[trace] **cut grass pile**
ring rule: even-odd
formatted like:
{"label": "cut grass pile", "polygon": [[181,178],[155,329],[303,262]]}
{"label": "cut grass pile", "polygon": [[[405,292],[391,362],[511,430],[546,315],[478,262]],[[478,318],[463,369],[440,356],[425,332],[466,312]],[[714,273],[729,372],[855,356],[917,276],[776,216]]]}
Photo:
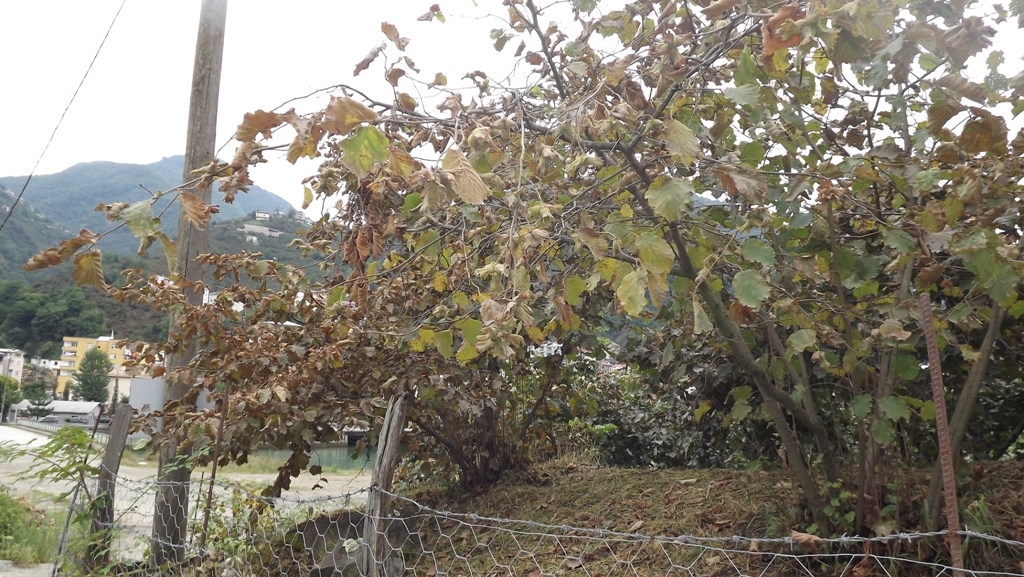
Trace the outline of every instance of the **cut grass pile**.
{"label": "cut grass pile", "polygon": [[[924,563],[948,564],[944,544],[937,538],[879,544],[819,545],[809,536],[803,544],[771,542],[809,529],[798,490],[789,483],[785,472],[702,470],[636,470],[604,468],[558,460],[535,467],[532,472],[511,476],[484,494],[468,495],[454,490],[422,489],[406,493],[413,499],[436,510],[458,512],[452,515],[428,515],[422,512],[417,521],[427,554],[411,563],[417,575],[542,575],[741,575],[934,575],[938,570]],[[961,516],[968,528],[1015,541],[1024,536],[1024,462],[982,463],[980,475],[966,476],[961,489]],[[1023,573],[1024,549],[972,540],[966,544],[965,562],[971,569]],[[897,475],[899,532],[920,531],[919,506],[927,487],[927,473],[903,470]],[[535,523],[497,522],[489,518],[517,519]]]}
{"label": "cut grass pile", "polygon": [[23,497],[14,497],[6,487],[0,486],[0,558],[11,561],[18,565],[28,565],[53,561],[64,524],[64,513],[59,510],[48,510],[34,506]]}

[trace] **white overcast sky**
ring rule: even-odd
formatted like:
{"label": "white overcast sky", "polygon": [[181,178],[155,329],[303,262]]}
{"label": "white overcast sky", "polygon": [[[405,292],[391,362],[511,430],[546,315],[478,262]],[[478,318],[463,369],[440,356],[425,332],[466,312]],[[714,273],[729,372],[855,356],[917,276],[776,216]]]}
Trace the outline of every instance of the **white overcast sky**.
{"label": "white overcast sky", "polygon": [[[287,100],[333,84],[348,83],[383,101],[391,99],[391,87],[383,80],[384,59],[353,79],[354,66],[371,48],[385,41],[379,25],[385,20],[397,26],[401,34],[411,39],[407,52],[429,81],[437,71],[447,74],[450,85],[465,86],[462,74],[479,68],[498,78],[513,71],[514,40],[499,54],[493,48],[487,32],[503,23],[491,14],[506,13],[499,0],[440,0],[446,22],[417,22],[416,17],[426,12],[434,0],[294,0],[288,1],[230,0],[220,95],[218,146],[228,141],[245,112],[275,107]],[[36,173],[55,173],[77,163],[98,160],[146,164],[183,151],[200,0],[128,0],[92,70]],[[0,108],[4,116],[0,131],[0,175],[28,175],[86,69],[122,0],[0,0]],[[255,183],[280,195],[298,207],[301,203],[301,179],[312,173],[318,163],[306,159],[293,168],[271,152],[270,163],[252,169]],[[1020,48],[1007,48],[1003,39],[1007,76],[1021,70]],[[984,55],[972,59],[972,75],[985,75]],[[296,104],[300,112],[324,106],[325,100]],[[412,82],[402,78],[398,89],[417,95]],[[389,42],[384,54],[391,60],[403,55]],[[1001,31],[1008,40],[1021,32],[1009,24]],[[564,5],[560,14],[549,14],[545,19],[567,20]],[[220,154],[229,159],[235,148],[232,142]],[[609,10],[621,2],[605,2]]]}
{"label": "white overcast sky", "polygon": [[[379,0],[375,2],[294,0],[287,2],[229,0],[217,133],[218,146],[229,140],[245,112],[276,107],[287,100],[333,84],[350,84],[381,100],[391,101],[391,87],[383,80],[384,60],[380,57],[370,69],[353,78],[354,65],[372,48],[386,40],[379,27],[386,20],[411,40],[406,52],[421,71],[420,77],[429,81],[437,71],[447,74],[450,85],[467,85],[460,76],[477,68],[504,75],[512,71],[512,42],[501,55],[495,51],[487,32],[503,23],[490,15],[504,12],[499,1],[443,0],[439,3],[447,22],[419,22],[415,18],[427,12],[434,0]],[[99,160],[140,164],[183,153],[191,77],[200,5],[199,0],[127,0],[101,53],[35,174],[56,173],[76,163]],[[0,131],[0,176],[29,174],[121,4],[121,0],[22,1],[0,0],[0,108],[5,116]],[[317,162],[307,161],[294,169],[271,154],[271,162],[253,169],[255,183],[299,206],[302,198],[300,179],[314,172]],[[301,113],[325,105],[325,100],[296,104]],[[404,55],[389,43],[384,54],[391,59]],[[399,89],[416,95],[413,84],[402,78]],[[220,154],[229,159],[235,148],[232,142]]]}

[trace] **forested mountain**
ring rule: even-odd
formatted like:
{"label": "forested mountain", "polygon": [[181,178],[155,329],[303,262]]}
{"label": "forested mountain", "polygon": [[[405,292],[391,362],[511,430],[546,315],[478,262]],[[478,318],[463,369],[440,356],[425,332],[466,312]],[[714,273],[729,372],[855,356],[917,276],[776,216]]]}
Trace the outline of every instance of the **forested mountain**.
{"label": "forested mountain", "polygon": [[[183,156],[172,156],[147,165],[114,163],[101,161],[78,164],[56,174],[34,176],[22,201],[31,205],[46,218],[74,232],[84,227],[94,232],[102,232],[112,228],[102,212],[93,211],[98,204],[116,201],[133,202],[150,197],[143,187],[153,192],[170,189],[180,184],[183,167]],[[254,185],[248,193],[239,193],[232,204],[223,203],[215,190],[212,203],[219,205],[220,212],[214,215],[215,220],[227,220],[240,218],[258,209],[272,212],[276,210],[289,211],[292,207],[282,198]],[[122,228],[103,240],[102,249],[106,252],[129,254],[137,250],[138,242],[127,229]],[[176,230],[178,217],[178,205],[173,203],[161,217],[164,230],[172,236]],[[20,190],[26,177],[22,176],[0,177],[0,187],[16,191]],[[166,200],[154,206],[154,214],[159,214],[167,204]],[[11,220],[30,218],[19,209]]]}
{"label": "forested mountain", "polygon": [[[167,317],[164,313],[144,307],[136,307],[119,302],[93,287],[75,287],[67,265],[30,273],[23,272],[20,267],[34,252],[55,244],[64,238],[60,227],[45,219],[31,205],[21,204],[0,237],[0,302],[0,346],[21,348],[33,356],[59,356],[61,338],[65,336],[96,336],[113,333],[118,338],[153,341],[167,337]],[[282,263],[305,267],[306,274],[315,279],[322,278],[313,258],[302,259],[297,251],[287,245],[308,225],[296,219],[294,208],[286,213],[272,214],[269,220],[257,221],[251,213],[242,218],[210,223],[209,252],[223,254],[246,251],[263,253],[264,257]],[[122,270],[139,267],[149,274],[167,274],[166,261],[158,245],[142,257],[110,253],[104,248],[104,277],[107,284],[119,284]],[[281,233],[276,238],[262,233],[264,229]],[[216,291],[220,286],[207,275],[207,280]],[[246,224],[259,227],[248,232],[243,230]],[[9,207],[11,198],[0,194]]]}
{"label": "forested mountain", "polygon": [[[61,225],[48,218],[33,206],[23,200],[18,206],[15,213],[0,232],[0,280],[23,280],[29,282],[54,274],[54,270],[23,272],[21,266],[36,252],[52,246],[69,237],[70,233]],[[0,222],[5,218],[15,200],[15,193],[0,186]]]}

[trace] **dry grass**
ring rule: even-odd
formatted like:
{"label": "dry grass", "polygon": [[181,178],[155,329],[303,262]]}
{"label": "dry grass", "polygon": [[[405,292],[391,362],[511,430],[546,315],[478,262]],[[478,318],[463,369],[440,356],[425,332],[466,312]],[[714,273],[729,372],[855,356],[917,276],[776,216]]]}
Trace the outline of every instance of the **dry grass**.
{"label": "dry grass", "polygon": [[[413,563],[417,575],[431,575],[431,565],[455,575],[621,574],[766,575],[807,574],[795,560],[772,556],[771,551],[807,556],[799,562],[815,574],[846,574],[862,559],[863,548],[799,546],[793,547],[745,542],[725,545],[731,554],[671,539],[679,536],[716,537],[742,536],[758,539],[789,536],[791,530],[805,531],[808,524],[798,492],[784,472],[703,470],[632,470],[583,465],[565,459],[538,465],[528,473],[509,476],[486,493],[471,495],[452,490],[425,488],[409,493],[410,498],[436,509],[567,527],[553,530],[516,523],[504,524],[453,516],[445,518],[425,516],[417,520],[428,555]],[[985,463],[962,487],[961,507],[965,524],[975,530],[1017,540],[1024,536],[1024,462]],[[927,488],[927,471],[899,471],[896,479],[901,501],[901,529],[906,532],[920,531],[919,506]],[[967,543],[966,560],[973,569],[1021,572],[1016,557],[1024,556],[1024,552],[975,541]],[[908,544],[875,545],[872,554],[943,563],[944,547],[937,538]],[[909,563],[882,565],[872,562],[863,565],[861,576],[895,571],[902,575],[932,575],[935,569]],[[644,535],[639,537],[593,533],[586,528]],[[829,561],[818,553],[849,553],[843,560]]]}

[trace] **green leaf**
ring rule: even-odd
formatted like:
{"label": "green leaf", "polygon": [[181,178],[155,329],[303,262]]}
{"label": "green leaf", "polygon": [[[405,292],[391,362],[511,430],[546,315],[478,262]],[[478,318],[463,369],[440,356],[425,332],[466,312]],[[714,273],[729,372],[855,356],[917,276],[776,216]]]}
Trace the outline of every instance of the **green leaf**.
{"label": "green leaf", "polygon": [[816,348],[817,342],[817,335],[812,329],[802,329],[793,333],[787,340],[787,347],[795,353],[800,353],[810,349]]}
{"label": "green leaf", "polygon": [[864,419],[870,413],[873,403],[872,396],[864,394],[865,395],[859,395],[853,398],[850,403],[851,409],[856,417],[859,419]]}
{"label": "green leaf", "polygon": [[920,374],[920,364],[914,355],[899,351],[897,359],[897,373],[900,378],[906,380],[913,380]]}
{"label": "green leaf", "polygon": [[147,438],[140,438],[131,445],[133,451],[140,451],[144,449],[149,443],[151,439]]}
{"label": "green leaf", "polygon": [[894,440],[896,433],[894,425],[889,419],[884,418],[880,418],[875,420],[872,426],[872,435],[877,442],[882,445],[887,445]]}
{"label": "green leaf", "polygon": [[646,289],[646,278],[647,272],[642,268],[638,268],[624,277],[616,290],[616,295],[626,312],[632,316],[637,317],[647,304]]}
{"label": "green leaf", "polygon": [[733,287],[737,300],[744,305],[753,308],[759,307],[762,301],[768,297],[771,293],[771,288],[758,271],[750,270],[745,270],[736,274],[733,280]]}
{"label": "green leaf", "polygon": [[375,164],[386,161],[388,157],[388,140],[386,135],[374,126],[362,126],[357,129],[353,135],[341,141],[339,146],[343,152],[342,163],[354,174],[360,179],[366,178]]}
{"label": "green leaf", "polygon": [[433,342],[438,351],[445,359],[449,359],[452,355],[453,333],[451,329],[447,330],[434,333]]}
{"label": "green leaf", "polygon": [[934,420],[936,415],[935,410],[935,403],[931,400],[927,400],[922,406],[920,410],[920,415],[923,421],[929,422]]}
{"label": "green leaf", "polygon": [[903,230],[890,228],[883,229],[883,240],[884,244],[896,249],[902,253],[908,253],[914,251],[917,246],[915,239]]}
{"label": "green leaf", "polygon": [[770,266],[774,264],[775,258],[775,251],[763,242],[752,237],[747,239],[741,247],[741,251],[744,258],[750,261],[758,262],[766,266]]}
{"label": "green leaf", "polygon": [[460,330],[463,341],[465,342],[474,343],[483,326],[481,321],[473,318],[464,318],[453,324],[456,328]]}
{"label": "green leaf", "polygon": [[132,233],[138,238],[143,239],[152,235],[155,231],[159,229],[160,223],[159,219],[153,218],[152,205],[149,200],[143,200],[132,204],[128,207],[122,210],[117,216],[124,221]]}
{"label": "green leaf", "polygon": [[694,422],[699,423],[705,414],[711,410],[711,405],[709,401],[704,401],[694,412]]}
{"label": "green leaf", "polygon": [[710,331],[714,328],[713,324],[708,315],[701,305],[696,293],[694,293],[692,300],[692,305],[694,313],[694,334],[702,334]]}
{"label": "green leaf", "polygon": [[754,106],[758,103],[759,89],[759,85],[755,84],[746,84],[741,86],[726,88],[723,92],[724,96],[738,105],[743,105]]}
{"label": "green leaf", "polygon": [[690,205],[694,188],[692,182],[687,179],[670,178],[670,179],[658,178],[647,191],[645,196],[656,214],[669,221],[674,221],[679,219]]}
{"label": "green leaf", "polygon": [[581,276],[573,276],[565,279],[565,293],[564,297],[567,303],[572,306],[579,306],[581,303],[580,294],[586,290],[586,282]]}
{"label": "green leaf", "polygon": [[646,269],[658,275],[665,275],[671,270],[675,261],[675,254],[670,246],[662,237],[650,232],[645,232],[637,238],[636,243],[640,260]]}
{"label": "green leaf", "polygon": [[420,193],[413,192],[406,196],[403,203],[403,214],[404,218],[408,218],[411,212],[420,207],[422,203],[422,197]]}
{"label": "green leaf", "polygon": [[666,122],[664,134],[666,141],[666,146],[670,153],[682,163],[688,166],[692,165],[695,161],[700,150],[700,144],[689,127],[674,119]]}
{"label": "green leaf", "polygon": [[909,420],[911,413],[909,405],[901,398],[897,396],[889,396],[879,400],[879,408],[882,413],[890,419],[894,421],[901,419]]}

